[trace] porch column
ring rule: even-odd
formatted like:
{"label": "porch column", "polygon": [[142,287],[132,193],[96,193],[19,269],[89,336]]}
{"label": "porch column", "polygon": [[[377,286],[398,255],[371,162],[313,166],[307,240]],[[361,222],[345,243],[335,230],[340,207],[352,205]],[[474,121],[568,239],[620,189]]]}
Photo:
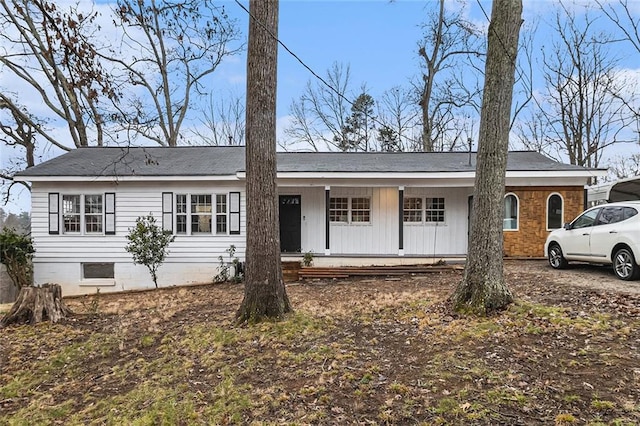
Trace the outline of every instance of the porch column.
{"label": "porch column", "polygon": [[325,255],[330,255],[330,186],[325,186]]}
{"label": "porch column", "polygon": [[398,203],[399,220],[398,224],[399,228],[398,255],[400,256],[404,256],[404,250],[403,245],[404,235],[403,231],[404,223],[404,201],[403,203],[404,195],[404,186],[399,186],[398,189],[399,202]]}

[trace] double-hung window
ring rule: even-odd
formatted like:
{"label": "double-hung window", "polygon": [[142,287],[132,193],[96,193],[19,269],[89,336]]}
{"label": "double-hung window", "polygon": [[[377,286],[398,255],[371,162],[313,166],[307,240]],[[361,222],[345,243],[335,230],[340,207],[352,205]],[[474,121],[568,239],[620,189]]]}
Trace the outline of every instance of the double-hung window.
{"label": "double-hung window", "polygon": [[445,222],[445,198],[439,197],[435,198],[405,197],[403,203],[403,221],[406,223],[424,223],[437,223],[441,223]]}
{"label": "double-hung window", "polygon": [[81,233],[81,195],[62,195],[63,233]]}
{"label": "double-hung window", "polygon": [[423,207],[422,198],[416,197],[405,197],[403,203],[403,218],[404,222],[422,222],[422,213]]}
{"label": "double-hung window", "polygon": [[371,201],[369,197],[331,197],[329,204],[329,218],[330,222],[339,223],[370,223],[371,219]]}
{"label": "double-hung window", "polygon": [[445,198],[426,198],[425,207],[425,221],[431,223],[435,222],[436,223],[445,222]]}
{"label": "double-hung window", "polygon": [[102,233],[103,229],[103,212],[102,195],[62,195],[62,201],[63,207],[62,211],[63,215],[63,233],[83,233],[83,221],[84,223],[84,233]]}
{"label": "double-hung window", "polygon": [[211,233],[212,213],[212,195],[191,195],[191,230],[192,234],[201,233]]}
{"label": "double-hung window", "polygon": [[339,222],[348,223],[349,211],[349,198],[345,197],[331,197],[330,200],[330,204],[329,213],[331,222]]}
{"label": "double-hung window", "polygon": [[216,234],[227,234],[227,198],[226,194],[216,194]]}
{"label": "double-hung window", "polygon": [[49,206],[49,234],[56,234],[96,234],[111,235],[115,234],[115,193],[95,194],[68,194],[50,193],[48,198]]}
{"label": "double-hung window", "polygon": [[[175,221],[175,233],[179,235],[212,234],[223,235],[240,233],[240,192],[235,192],[219,194],[175,194],[175,206],[174,210],[169,206],[164,206],[163,210],[169,212],[174,211]],[[169,223],[165,223],[164,229],[172,229]],[[171,200],[171,193],[167,193],[169,197]],[[170,222],[169,217],[165,221]]]}
{"label": "double-hung window", "polygon": [[103,227],[103,199],[102,195],[84,195],[85,231],[87,233],[102,233]]}

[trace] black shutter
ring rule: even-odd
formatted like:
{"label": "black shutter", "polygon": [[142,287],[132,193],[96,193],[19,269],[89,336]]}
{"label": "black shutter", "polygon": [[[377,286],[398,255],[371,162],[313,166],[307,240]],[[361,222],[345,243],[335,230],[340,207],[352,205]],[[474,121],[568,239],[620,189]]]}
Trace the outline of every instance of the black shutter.
{"label": "black shutter", "polygon": [[116,231],[115,230],[115,193],[105,193],[105,235],[115,235]]}
{"label": "black shutter", "polygon": [[240,234],[240,192],[229,192],[229,234]]}
{"label": "black shutter", "polygon": [[60,219],[59,221],[60,212],[59,193],[48,193],[48,210],[49,230],[49,234],[60,234]]}
{"label": "black shutter", "polygon": [[162,192],[162,227],[164,231],[168,231],[173,233],[173,192]]}

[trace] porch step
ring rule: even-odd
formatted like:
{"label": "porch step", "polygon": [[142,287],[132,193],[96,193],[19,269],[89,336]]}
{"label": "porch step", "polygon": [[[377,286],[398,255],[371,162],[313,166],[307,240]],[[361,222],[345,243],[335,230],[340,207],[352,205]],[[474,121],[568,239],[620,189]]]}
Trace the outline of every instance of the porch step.
{"label": "porch step", "polygon": [[462,270],[464,266],[458,265],[400,265],[396,266],[372,266],[350,267],[346,266],[342,267],[302,267],[298,272],[299,279],[320,278],[346,278],[358,276],[395,276],[419,274],[457,270]]}
{"label": "porch step", "polygon": [[301,261],[281,261],[284,282],[294,282],[299,280],[299,272],[301,268]]}

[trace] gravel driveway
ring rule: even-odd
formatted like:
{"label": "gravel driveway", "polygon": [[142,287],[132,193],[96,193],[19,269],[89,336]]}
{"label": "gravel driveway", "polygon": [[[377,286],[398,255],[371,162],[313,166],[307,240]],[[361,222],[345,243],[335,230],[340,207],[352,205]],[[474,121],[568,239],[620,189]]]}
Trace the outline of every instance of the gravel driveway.
{"label": "gravel driveway", "polygon": [[614,273],[611,266],[604,266],[574,263],[576,264],[570,264],[568,268],[564,270],[555,270],[550,267],[546,260],[507,260],[505,263],[505,272],[516,274],[520,272],[535,274],[545,281],[554,282],[599,290],[610,291],[632,294],[640,294],[640,280],[632,281],[624,281],[617,278]]}

